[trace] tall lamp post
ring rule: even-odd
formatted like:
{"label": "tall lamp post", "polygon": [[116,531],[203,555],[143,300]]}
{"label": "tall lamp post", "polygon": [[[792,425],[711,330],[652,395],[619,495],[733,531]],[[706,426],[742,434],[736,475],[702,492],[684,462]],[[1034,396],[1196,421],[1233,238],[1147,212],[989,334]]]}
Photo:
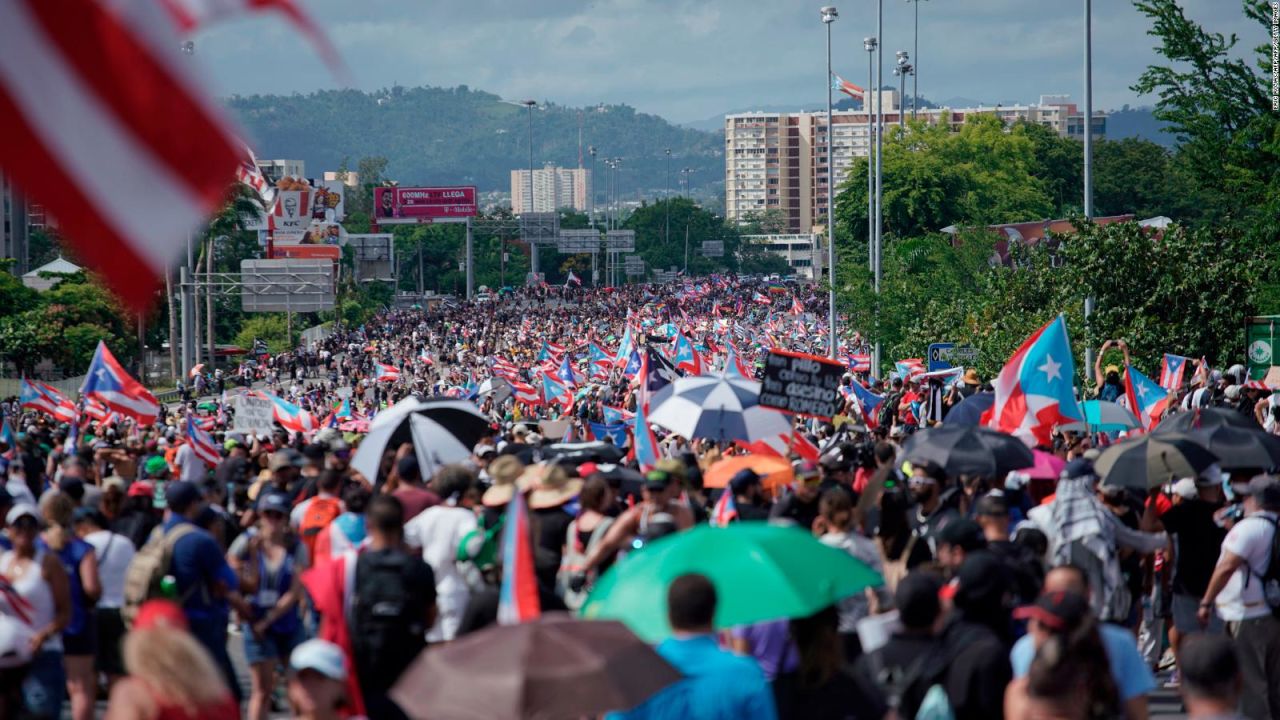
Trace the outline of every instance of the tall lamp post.
{"label": "tall lamp post", "polygon": [[[883,84],[883,42],[878,42],[876,48],[876,80],[875,84],[876,102],[875,173],[875,243],[874,291],[876,295],[875,330],[876,341],[873,352],[873,376],[879,377],[882,359],[879,332],[879,298],[881,281],[882,249],[883,238],[882,231],[882,165],[883,105],[881,91]],[[883,38],[883,0],[877,0],[876,38]]]}
{"label": "tall lamp post", "polygon": [[[918,37],[919,15],[919,4],[921,0],[907,0],[913,4],[914,16],[913,47],[912,56],[915,60],[916,65],[918,66]],[[913,79],[913,96],[911,106],[912,119],[916,120],[918,100],[918,73],[913,71],[912,75]]]}
{"label": "tall lamp post", "polygon": [[[913,73],[914,69],[910,61],[910,57],[906,50],[896,52],[897,61],[894,74],[900,76],[900,100],[905,97],[905,81],[907,76]],[[899,112],[899,127],[905,127],[905,112],[904,108],[900,103]]]}
{"label": "tall lamp post", "polygon": [[665,217],[664,245],[669,245],[670,236],[670,172],[671,150],[665,148],[666,162],[666,186],[664,199]]}
{"label": "tall lamp post", "polygon": [[837,7],[827,6],[820,9],[821,19],[827,30],[827,72],[825,85],[827,92],[827,107],[826,158],[827,162],[826,221],[828,245],[828,266],[829,298],[828,319],[829,357],[835,359],[837,352],[835,272],[835,226],[834,209],[835,171],[833,163],[833,126],[831,38],[831,25],[839,17]]}
{"label": "tall lamp post", "polygon": [[867,135],[868,175],[868,251],[869,269],[874,273],[875,269],[874,220],[875,211],[874,158],[873,145],[876,134],[875,127],[872,120],[871,101],[873,90],[873,74],[874,58],[877,42],[876,37],[866,37],[864,41],[864,48],[868,53],[868,75],[867,88],[864,94],[863,105],[868,130]]}
{"label": "tall lamp post", "polygon": [[[536,100],[523,100],[519,104],[527,108],[528,124],[529,164],[528,187],[528,204],[525,209],[527,215],[534,212],[534,158],[532,124],[532,111],[536,105]],[[531,271],[536,279],[539,270],[539,250],[536,238],[530,238],[530,249]]]}
{"label": "tall lamp post", "polygon": [[[1091,221],[1093,214],[1092,181],[1092,119],[1091,0],[1084,0],[1084,64],[1083,68],[1084,80],[1083,137],[1083,212],[1085,219]],[[1087,378],[1094,362],[1089,320],[1094,308],[1094,299],[1091,295],[1085,298],[1084,314],[1086,326],[1086,340],[1085,377]]]}

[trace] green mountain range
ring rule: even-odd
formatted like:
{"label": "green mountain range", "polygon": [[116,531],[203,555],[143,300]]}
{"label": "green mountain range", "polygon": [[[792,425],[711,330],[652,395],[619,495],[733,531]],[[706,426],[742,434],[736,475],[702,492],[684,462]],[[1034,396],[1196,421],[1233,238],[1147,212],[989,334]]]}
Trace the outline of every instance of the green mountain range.
{"label": "green mountain range", "polygon": [[[510,171],[529,166],[529,122],[526,108],[507,103],[495,95],[462,87],[397,87],[368,93],[355,90],[323,91],[310,94],[233,96],[226,102],[246,130],[259,158],[303,159],[312,178],[345,162],[352,171],[361,157],[383,156],[388,159],[387,176],[407,185],[474,184],[482,191],[510,191]],[[572,108],[545,101],[532,111],[534,166],[540,168],[550,161],[562,167],[578,167],[580,130],[583,167],[591,168],[588,146],[598,147],[597,176],[604,178],[603,157],[623,157],[617,183],[623,198],[650,197],[667,186],[667,150],[671,149],[670,184],[673,193],[679,189],[680,168],[691,167],[690,184],[693,190],[723,180],[723,142],[716,134],[678,126],[625,105]],[[596,190],[602,199],[605,185],[599,181]]]}

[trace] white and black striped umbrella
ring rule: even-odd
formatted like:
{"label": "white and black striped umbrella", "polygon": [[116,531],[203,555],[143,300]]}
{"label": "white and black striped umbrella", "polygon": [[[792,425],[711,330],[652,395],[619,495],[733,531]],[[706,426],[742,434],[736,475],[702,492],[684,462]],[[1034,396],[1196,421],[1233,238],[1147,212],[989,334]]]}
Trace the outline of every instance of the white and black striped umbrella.
{"label": "white and black striped umbrella", "polygon": [[751,442],[791,432],[790,417],[782,412],[759,405],[760,382],[717,374],[706,374],[681,378],[657,394],[652,401],[648,421],[687,438],[702,438],[720,441],[737,440]]}
{"label": "white and black striped umbrella", "polygon": [[378,472],[384,452],[393,451],[405,442],[412,442],[424,477],[428,477],[442,465],[464,461],[471,456],[475,444],[490,431],[490,422],[471,401],[448,399],[421,400],[410,396],[376,415],[352,459],[351,467],[373,482],[379,481]]}

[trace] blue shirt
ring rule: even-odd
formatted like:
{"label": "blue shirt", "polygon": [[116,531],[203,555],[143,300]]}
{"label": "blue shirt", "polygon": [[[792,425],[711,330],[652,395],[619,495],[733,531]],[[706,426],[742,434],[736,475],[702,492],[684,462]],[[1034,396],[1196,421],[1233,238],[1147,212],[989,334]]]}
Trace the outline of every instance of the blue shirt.
{"label": "blue shirt", "polygon": [[[233,589],[238,588],[238,578],[227,563],[218,542],[207,532],[200,529],[183,537],[174,545],[170,570],[174,578],[179,598],[186,598],[182,605],[185,613],[190,621],[209,620],[225,623],[230,615],[229,606],[225,598],[214,598],[210,590],[215,582],[220,580]],[[173,516],[164,522],[163,527],[166,533],[178,524],[191,522],[183,517]]]}
{"label": "blue shirt", "polygon": [[85,631],[90,608],[88,599],[84,592],[80,571],[80,565],[84,558],[94,552],[92,546],[80,539],[74,537],[60,550],[55,552],[47,544],[41,536],[36,539],[36,547],[45,552],[53,553],[60,561],[68,578],[71,603],[71,614],[67,625],[62,632],[64,636],[77,637]]}
{"label": "blue shirt", "polygon": [[689,720],[738,720],[744,718],[774,720],[777,716],[772,693],[757,662],[753,659],[720,649],[711,635],[701,635],[683,639],[671,638],[659,644],[655,650],[684,675],[684,679],[666,688],[633,710],[608,716],[618,720],[680,719]]}
{"label": "blue shirt", "polygon": [[[1138,651],[1135,637],[1132,632],[1118,626],[1101,622],[1099,629],[1110,664],[1110,669],[1122,702],[1151,692],[1156,688],[1154,676]],[[1010,654],[1010,661],[1016,678],[1025,676],[1034,657],[1035,649],[1032,637],[1028,634],[1016,642]]]}

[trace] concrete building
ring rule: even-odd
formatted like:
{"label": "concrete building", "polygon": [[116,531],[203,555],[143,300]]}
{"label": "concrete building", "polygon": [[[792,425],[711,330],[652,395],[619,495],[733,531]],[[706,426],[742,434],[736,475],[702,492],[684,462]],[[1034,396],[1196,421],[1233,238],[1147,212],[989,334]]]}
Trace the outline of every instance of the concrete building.
{"label": "concrete building", "polygon": [[[14,259],[15,262],[11,269],[12,273],[20,276],[28,270],[29,260],[29,235],[31,226],[28,205],[16,188],[6,176],[0,173],[0,257]],[[43,219],[43,209],[41,215]]]}
{"label": "concrete building", "polygon": [[[783,216],[788,233],[807,233],[826,225],[826,197],[833,180],[826,161],[828,124],[825,111],[789,113],[752,112],[727,115],[725,121],[725,217],[742,222],[754,215],[776,210]],[[1083,116],[1067,96],[1042,96],[1040,104],[952,109],[920,109],[916,117],[931,123],[946,123],[957,129],[970,118],[980,114],[995,114],[1008,124],[1020,119],[1045,125],[1064,137],[1083,138]],[[862,110],[834,111],[832,119],[832,160],[834,167],[834,184],[842,183],[856,158],[869,156],[870,131],[876,103],[873,95],[870,114]],[[884,89],[880,94],[886,126],[896,125],[901,118],[898,92]],[[1093,131],[1096,139],[1105,135],[1105,113],[1094,112]]]}
{"label": "concrete building", "polygon": [[766,250],[785,259],[790,267],[792,273],[803,279],[814,280],[823,270],[823,247],[821,243],[822,235],[815,233],[744,235],[742,241],[764,246]]}
{"label": "concrete building", "polygon": [[301,160],[275,159],[277,160],[258,160],[259,169],[270,182],[274,183],[285,177],[306,178],[305,167],[305,161]]}
{"label": "concrete building", "polygon": [[[533,170],[533,212],[551,212],[564,208],[570,208],[585,213],[589,208],[589,199],[591,191],[591,170],[580,168],[576,169],[562,168],[549,163],[543,168]],[[525,212],[529,199],[529,169],[511,171],[511,200],[513,212],[517,214]]]}
{"label": "concrete building", "polygon": [[[360,180],[359,173],[354,171],[347,171],[344,184],[348,187],[353,188],[360,188]],[[340,173],[336,171],[325,171],[323,174],[323,180],[327,182],[334,182],[339,180]]]}

